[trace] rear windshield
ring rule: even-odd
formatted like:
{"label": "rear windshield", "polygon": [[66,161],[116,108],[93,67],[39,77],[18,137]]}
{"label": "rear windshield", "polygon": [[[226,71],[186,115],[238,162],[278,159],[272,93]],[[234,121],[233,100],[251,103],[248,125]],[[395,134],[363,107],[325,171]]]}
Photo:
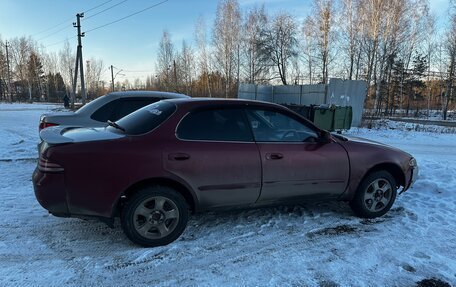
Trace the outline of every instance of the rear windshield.
{"label": "rear windshield", "polygon": [[[165,101],[160,101],[153,104],[144,107],[122,118],[116,122],[121,128],[125,129],[125,133],[129,135],[138,135],[146,133],[156,128],[169,117],[173,114],[172,113],[176,110],[176,106],[172,103]],[[115,128],[110,126],[109,128],[111,129]]]}

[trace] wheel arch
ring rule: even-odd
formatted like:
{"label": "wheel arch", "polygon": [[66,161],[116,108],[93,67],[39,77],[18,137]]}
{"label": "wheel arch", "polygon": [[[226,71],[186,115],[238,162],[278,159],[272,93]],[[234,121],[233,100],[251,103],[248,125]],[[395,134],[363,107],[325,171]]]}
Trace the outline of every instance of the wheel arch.
{"label": "wheel arch", "polygon": [[367,171],[364,175],[361,180],[358,184],[358,187],[363,182],[366,177],[375,172],[380,171],[385,171],[391,174],[395,180],[396,182],[397,187],[401,186],[405,186],[406,178],[404,173],[400,167],[396,164],[392,163],[382,163],[374,166]]}
{"label": "wheel arch", "polygon": [[115,204],[113,211],[113,217],[118,216],[122,207],[122,204],[142,189],[147,187],[154,186],[166,186],[172,188],[182,195],[186,201],[192,213],[196,212],[198,208],[196,195],[187,187],[183,184],[175,180],[167,178],[148,178],[137,182],[129,186],[125,191],[121,193]]}

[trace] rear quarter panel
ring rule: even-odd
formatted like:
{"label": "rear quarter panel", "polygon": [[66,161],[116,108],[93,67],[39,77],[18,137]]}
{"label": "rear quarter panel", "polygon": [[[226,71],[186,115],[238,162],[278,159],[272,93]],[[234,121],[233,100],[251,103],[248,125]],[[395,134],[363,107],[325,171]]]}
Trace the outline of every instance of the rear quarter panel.
{"label": "rear quarter panel", "polygon": [[145,180],[158,179],[168,179],[179,183],[187,188],[196,200],[196,196],[186,183],[163,169],[163,163],[162,152],[166,146],[172,145],[175,140],[174,129],[180,116],[173,115],[168,120],[152,132],[142,135],[125,137],[120,139],[69,144],[55,147],[48,150],[53,161],[63,166],[65,170],[65,185],[69,212],[74,215],[89,215],[107,217],[113,216],[114,210],[121,195],[132,186]]}
{"label": "rear quarter panel", "polygon": [[161,153],[153,150],[160,150],[152,145],[148,146],[139,138],[124,138],[119,140],[91,142],[63,145],[51,150],[50,157],[57,163],[63,166],[68,207],[71,214],[78,215],[88,215],[108,217],[112,216],[113,208],[121,194],[137,179],[155,174],[160,174],[161,158]]}

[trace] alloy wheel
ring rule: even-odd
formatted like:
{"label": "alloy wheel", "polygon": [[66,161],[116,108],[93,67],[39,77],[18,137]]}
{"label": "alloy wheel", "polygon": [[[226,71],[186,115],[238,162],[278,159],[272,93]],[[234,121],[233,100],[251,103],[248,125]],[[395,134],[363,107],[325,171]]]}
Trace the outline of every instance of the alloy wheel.
{"label": "alloy wheel", "polygon": [[180,215],[179,210],[175,202],[166,197],[160,196],[153,196],[142,201],[137,207],[134,212],[134,221],[133,221],[135,230],[142,236],[149,239],[161,239],[172,233],[178,224]]}
{"label": "alloy wheel", "polygon": [[364,196],[363,201],[367,209],[372,212],[378,212],[382,210],[387,207],[390,202],[392,198],[392,187],[388,180],[382,178],[378,178],[371,183],[366,189]]}

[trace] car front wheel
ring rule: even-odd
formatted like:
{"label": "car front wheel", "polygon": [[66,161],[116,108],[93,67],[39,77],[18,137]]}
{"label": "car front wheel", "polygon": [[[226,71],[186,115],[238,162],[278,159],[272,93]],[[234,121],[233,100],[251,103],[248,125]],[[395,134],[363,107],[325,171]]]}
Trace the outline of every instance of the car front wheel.
{"label": "car front wheel", "polygon": [[350,203],[350,206],[357,216],[365,218],[373,218],[381,216],[388,212],[395,200],[397,192],[396,182],[393,176],[389,173],[385,171],[378,171],[370,174],[362,181],[353,199]]}
{"label": "car front wheel", "polygon": [[150,247],[166,245],[174,241],[181,235],[185,228],[189,217],[188,205],[182,195],[168,187],[156,186],[144,189],[136,193],[131,199],[126,202],[121,213],[121,221],[122,227],[127,237],[135,243],[143,246]]}

